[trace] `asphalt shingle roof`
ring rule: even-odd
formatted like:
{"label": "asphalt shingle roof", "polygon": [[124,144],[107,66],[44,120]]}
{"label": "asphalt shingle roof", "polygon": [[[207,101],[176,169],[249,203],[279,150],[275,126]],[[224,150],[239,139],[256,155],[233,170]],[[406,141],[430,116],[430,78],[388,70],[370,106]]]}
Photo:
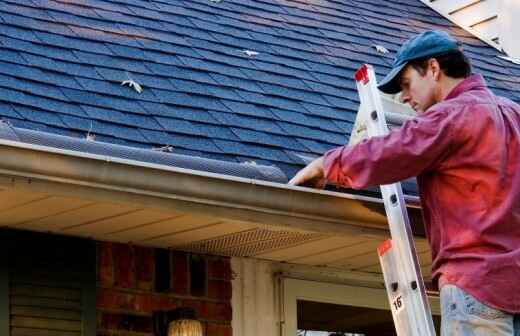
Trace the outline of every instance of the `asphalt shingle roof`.
{"label": "asphalt shingle roof", "polygon": [[[477,72],[483,73],[494,92],[520,102],[520,67],[497,57],[498,51],[463,31],[417,0],[325,0],[317,2],[298,0],[173,0],[2,0],[0,4],[0,117],[17,127],[83,138],[89,132],[96,134],[96,140],[148,149],[170,145],[176,153],[237,162],[253,161],[258,163],[279,166],[289,177],[310,158],[320,155],[326,150],[345,143],[352,128],[358,103],[353,74],[362,63],[373,64],[379,77],[388,71],[395,51],[404,40],[414,34],[427,29],[445,29],[461,40]],[[120,83],[132,79],[144,88],[142,94]],[[391,53],[382,54],[375,51],[374,44],[385,46]]]}

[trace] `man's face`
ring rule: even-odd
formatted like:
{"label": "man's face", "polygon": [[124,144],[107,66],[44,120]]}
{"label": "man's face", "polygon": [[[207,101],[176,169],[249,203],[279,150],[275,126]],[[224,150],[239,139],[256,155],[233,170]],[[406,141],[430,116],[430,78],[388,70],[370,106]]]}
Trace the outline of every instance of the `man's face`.
{"label": "man's face", "polygon": [[421,113],[427,110],[431,106],[436,103],[435,98],[435,90],[437,86],[437,82],[435,79],[435,74],[429,65],[423,74],[422,74],[412,66],[408,65],[402,71],[400,77],[400,85],[402,90],[401,97],[401,101],[404,103],[408,103],[416,112]]}

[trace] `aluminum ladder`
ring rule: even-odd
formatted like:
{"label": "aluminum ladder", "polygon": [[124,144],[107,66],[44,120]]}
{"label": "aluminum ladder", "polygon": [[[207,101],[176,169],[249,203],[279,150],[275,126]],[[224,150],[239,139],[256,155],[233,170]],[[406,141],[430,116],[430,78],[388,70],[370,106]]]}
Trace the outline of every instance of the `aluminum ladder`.
{"label": "aluminum ladder", "polygon": [[[385,285],[396,330],[398,336],[436,336],[431,312],[420,268],[401,183],[380,186],[390,230],[391,238],[378,246],[378,254],[384,277]],[[404,105],[395,103],[380,94],[374,70],[370,65],[365,64],[354,74],[360,99],[360,105],[352,138],[356,141],[366,137],[381,136],[390,132],[386,121],[398,125],[411,118],[411,113],[404,111]]]}

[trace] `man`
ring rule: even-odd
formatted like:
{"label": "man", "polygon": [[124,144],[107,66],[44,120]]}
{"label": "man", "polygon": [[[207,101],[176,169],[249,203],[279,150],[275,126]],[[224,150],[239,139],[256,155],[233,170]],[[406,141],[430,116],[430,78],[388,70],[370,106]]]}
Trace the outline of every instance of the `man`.
{"label": "man", "polygon": [[300,171],[289,183],[293,185],[307,184],[322,185],[325,180],[356,189],[399,181],[412,176],[417,176],[427,236],[432,250],[432,274],[441,291],[442,335],[520,335],[520,106],[489,91],[481,75],[472,75],[469,62],[452,37],[442,31],[430,31],[418,35],[406,42],[397,53],[392,70],[383,80],[379,87],[384,93],[402,92],[402,101],[411,105],[418,113],[417,117],[385,136],[368,139],[352,147],[342,147],[329,151]]}

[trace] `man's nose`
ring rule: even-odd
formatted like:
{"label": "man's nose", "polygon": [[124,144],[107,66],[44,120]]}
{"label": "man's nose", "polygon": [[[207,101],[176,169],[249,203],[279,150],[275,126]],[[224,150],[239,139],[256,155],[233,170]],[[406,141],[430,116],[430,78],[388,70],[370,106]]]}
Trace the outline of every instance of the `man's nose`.
{"label": "man's nose", "polygon": [[405,104],[409,102],[410,101],[410,97],[407,92],[406,94],[404,91],[402,91],[400,97],[400,99],[401,103]]}

